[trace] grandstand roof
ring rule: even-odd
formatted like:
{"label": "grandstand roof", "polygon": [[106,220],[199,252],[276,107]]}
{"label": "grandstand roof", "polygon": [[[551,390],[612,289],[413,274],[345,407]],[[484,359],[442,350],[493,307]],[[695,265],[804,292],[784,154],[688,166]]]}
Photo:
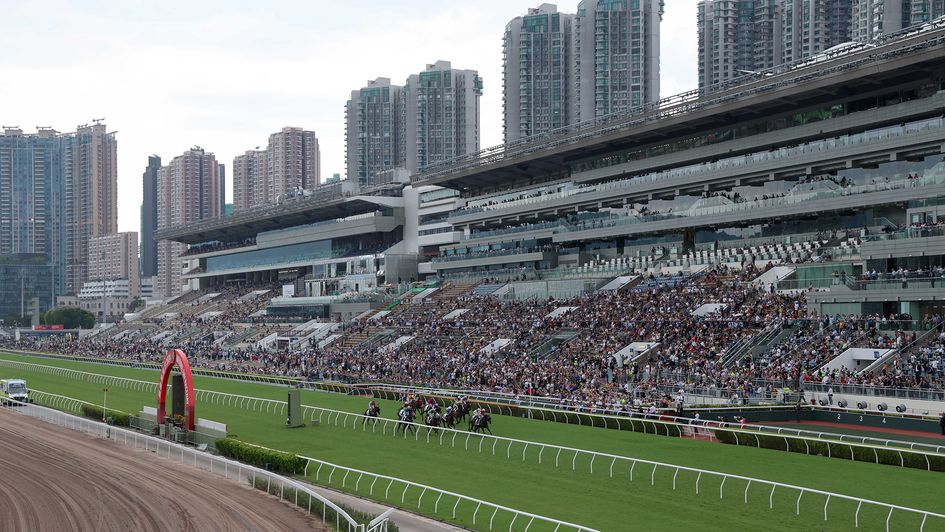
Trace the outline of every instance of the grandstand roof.
{"label": "grandstand roof", "polygon": [[539,175],[567,177],[571,163],[654,143],[665,143],[668,139],[711,131],[723,126],[820,104],[858,93],[866,87],[890,86],[914,78],[918,71],[941,69],[945,62],[945,22],[935,22],[920,30],[913,29],[888,36],[874,45],[866,44],[832,54],[821,54],[812,58],[741,78],[731,86],[704,95],[696,90],[666,98],[633,114],[614,115],[517,142],[485,149],[480,152],[430,167],[413,178],[414,184],[443,185],[466,190],[473,190],[518,181],[525,182]]}
{"label": "grandstand roof", "polygon": [[213,241],[236,241],[254,236],[262,232],[301,225],[375,211],[380,206],[393,206],[399,199],[402,184],[390,184],[364,191],[366,194],[354,195],[340,194],[327,196],[318,194],[294,199],[275,205],[266,205],[236,212],[231,216],[208,219],[180,226],[159,230],[154,236],[159,240],[171,240],[191,244]]}

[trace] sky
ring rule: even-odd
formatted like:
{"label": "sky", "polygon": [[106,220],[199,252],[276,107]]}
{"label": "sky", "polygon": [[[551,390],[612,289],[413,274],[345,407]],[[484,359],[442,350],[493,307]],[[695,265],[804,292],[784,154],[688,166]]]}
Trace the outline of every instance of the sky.
{"label": "sky", "polygon": [[[227,201],[233,197],[229,181],[232,158],[248,149],[266,145],[269,134],[289,125],[314,130],[320,142],[322,180],[337,172],[344,176],[344,106],[352,91],[381,76],[399,84],[437,60],[450,60],[455,68],[478,70],[485,86],[481,102],[482,148],[502,143],[502,34],[508,21],[541,2],[508,0],[447,1],[427,0],[190,1],[87,0],[83,2],[0,0],[0,126],[20,126],[26,133],[46,125],[65,133],[101,117],[118,140],[119,231],[138,231],[142,174],[150,154],[160,155],[165,162],[196,145],[212,152],[227,168]],[[696,0],[667,0],[661,28],[661,97],[686,91],[697,87]],[[557,3],[560,12],[574,13],[578,0]]]}

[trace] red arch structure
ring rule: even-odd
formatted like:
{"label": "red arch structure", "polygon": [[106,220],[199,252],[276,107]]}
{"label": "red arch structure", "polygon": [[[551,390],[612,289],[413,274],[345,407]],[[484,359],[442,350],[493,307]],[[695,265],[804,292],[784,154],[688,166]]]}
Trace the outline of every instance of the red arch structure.
{"label": "red arch structure", "polygon": [[182,373],[185,391],[185,400],[186,428],[191,431],[195,431],[195,395],[190,364],[183,350],[179,349],[173,349],[168,351],[162,365],[161,376],[158,391],[157,421],[162,423],[166,415],[165,405],[168,381],[171,375],[172,368],[176,365]]}

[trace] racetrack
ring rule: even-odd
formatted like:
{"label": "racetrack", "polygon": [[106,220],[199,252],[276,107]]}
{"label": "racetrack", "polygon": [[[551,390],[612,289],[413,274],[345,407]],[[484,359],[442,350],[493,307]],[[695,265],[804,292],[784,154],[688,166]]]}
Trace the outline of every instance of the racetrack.
{"label": "racetrack", "polygon": [[264,493],[205,472],[160,458],[148,451],[136,450],[20,415],[7,409],[0,409],[0,531],[66,530],[167,531],[252,530],[264,531],[281,530],[328,530],[322,523]]}

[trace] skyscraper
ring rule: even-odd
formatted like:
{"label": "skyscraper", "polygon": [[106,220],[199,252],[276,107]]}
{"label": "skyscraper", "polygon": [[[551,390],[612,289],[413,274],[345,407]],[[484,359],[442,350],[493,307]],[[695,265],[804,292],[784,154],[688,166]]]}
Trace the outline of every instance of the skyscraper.
{"label": "skyscraper", "polygon": [[233,163],[233,189],[234,209],[239,210],[266,203],[267,177],[268,167],[266,150],[247,150],[244,154],[235,157]]}
{"label": "skyscraper", "polygon": [[320,152],[317,138],[314,131],[309,131],[296,127],[285,127],[281,131],[270,135],[267,150],[268,173],[269,179],[267,195],[270,202],[275,201],[280,195],[299,189],[314,189],[320,182]]}
{"label": "skyscraper", "polygon": [[852,36],[852,0],[783,0],[781,17],[782,27],[782,63],[788,63],[810,57],[837,45],[850,41]]}
{"label": "skyscraper", "polygon": [[406,166],[409,171],[417,172],[432,164],[450,160],[460,156],[478,152],[480,141],[480,99],[482,92],[482,80],[476,71],[453,69],[449,61],[437,61],[422,72],[408,77],[406,88]]}
{"label": "skyscraper", "polygon": [[392,85],[390,78],[378,78],[368,82],[366,86],[352,92],[345,108],[346,118],[346,171],[349,179],[355,179],[362,184],[371,184],[378,173],[394,168],[406,166],[405,93],[403,86]]}
{"label": "skyscraper", "polygon": [[503,38],[503,103],[504,113],[503,130],[506,143],[562,127],[570,123],[570,108],[572,64],[571,52],[572,26],[574,15],[558,13],[554,4],[543,4],[536,8],[529,9],[525,15],[514,18],[507,24]]}
{"label": "skyscraper", "polygon": [[157,226],[157,186],[158,172],[161,166],[161,160],[159,156],[153,155],[148,157],[148,164],[143,175],[143,201],[141,211],[141,240],[140,261],[141,277],[154,277],[157,273],[157,246],[154,236]]}
{"label": "skyscraper", "polygon": [[940,17],[945,16],[945,0],[911,0],[910,15],[911,24],[920,24]]}
{"label": "skyscraper", "polygon": [[133,297],[138,294],[140,286],[138,250],[138,234],[134,232],[120,232],[90,239],[89,252],[89,281],[105,281],[124,280],[128,282],[128,295]]}
{"label": "skyscraper", "polygon": [[[169,164],[161,167],[158,173],[157,196],[157,229],[164,229],[203,219],[221,216],[219,166],[214,155],[199,147],[195,147],[174,158]],[[166,298],[179,294],[181,290],[182,262],[179,257],[186,249],[186,245],[162,239],[158,244],[158,276],[155,286],[156,296]]]}
{"label": "skyscraper", "polygon": [[615,113],[625,112],[659,100],[660,84],[660,23],[662,15],[662,0],[582,0],[579,4],[573,27],[574,80],[572,98],[572,122],[576,123]]}
{"label": "skyscraper", "polygon": [[[238,210],[264,204],[276,202],[280,196],[291,194],[300,189],[312,189],[320,183],[320,152],[318,142],[314,132],[292,127],[287,127],[278,132],[270,135],[267,148],[263,150],[256,148],[234,158],[233,169],[234,208]],[[221,209],[224,202],[221,195]]]}
{"label": "skyscraper", "polygon": [[859,41],[866,41],[901,30],[911,25],[923,23],[940,16],[945,15],[945,0],[853,0],[852,11],[852,39]]}
{"label": "skyscraper", "polygon": [[24,134],[19,128],[7,128],[0,140],[0,254],[41,254],[48,259],[53,280],[51,284],[56,294],[76,294],[87,277],[89,239],[117,231],[117,141],[99,120],[92,125],[79,126],[75,133],[61,134],[49,128],[42,128],[35,134]]}
{"label": "skyscraper", "polygon": [[703,0],[698,3],[698,48],[699,88],[704,89],[740,76],[780,64],[782,60],[782,29],[780,0]]}

